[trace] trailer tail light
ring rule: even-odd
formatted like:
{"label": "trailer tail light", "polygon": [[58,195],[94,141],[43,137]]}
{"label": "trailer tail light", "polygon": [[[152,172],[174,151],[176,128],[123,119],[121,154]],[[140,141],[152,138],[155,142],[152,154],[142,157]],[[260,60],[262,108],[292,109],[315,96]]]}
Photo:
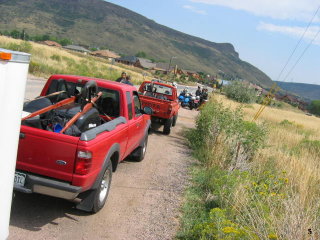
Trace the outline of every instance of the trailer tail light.
{"label": "trailer tail light", "polygon": [[75,167],[75,173],[81,175],[83,175],[88,174],[92,165],[92,152],[88,151],[78,151],[77,156]]}
{"label": "trailer tail light", "polygon": [[11,53],[1,52],[0,53],[0,59],[3,60],[11,60],[12,58],[12,54]]}

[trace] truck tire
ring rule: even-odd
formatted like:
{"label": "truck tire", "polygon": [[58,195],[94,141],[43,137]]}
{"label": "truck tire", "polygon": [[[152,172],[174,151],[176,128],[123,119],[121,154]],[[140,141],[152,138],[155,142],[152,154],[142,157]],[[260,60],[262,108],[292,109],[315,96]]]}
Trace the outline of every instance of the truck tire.
{"label": "truck tire", "polygon": [[148,141],[148,135],[146,135],[146,136],[142,145],[143,146],[140,146],[136,149],[132,155],[132,159],[137,162],[141,162],[144,159],[146,152]]}
{"label": "truck tire", "polygon": [[166,119],[164,124],[163,133],[167,135],[168,135],[170,134],[173,121],[173,118],[169,118],[171,119]]}
{"label": "truck tire", "polygon": [[95,196],[93,201],[93,205],[92,212],[96,213],[97,212],[101,210],[105,204],[105,203],[107,199],[110,188],[112,177],[112,165],[110,160],[99,184],[99,186],[95,191]]}
{"label": "truck tire", "polygon": [[176,124],[178,117],[178,113],[173,117],[172,126],[172,127],[176,126]]}

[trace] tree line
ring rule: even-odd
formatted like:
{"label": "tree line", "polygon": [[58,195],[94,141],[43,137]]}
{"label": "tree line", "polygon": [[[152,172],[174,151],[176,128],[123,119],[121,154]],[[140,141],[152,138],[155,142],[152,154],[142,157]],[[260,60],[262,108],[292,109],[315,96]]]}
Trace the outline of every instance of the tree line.
{"label": "tree line", "polygon": [[0,35],[3,35],[11,37],[17,39],[21,39],[27,41],[44,41],[49,40],[54,41],[64,46],[71,44],[72,44],[72,40],[71,40],[67,38],[60,38],[46,34],[40,35],[32,35],[28,34],[25,30],[19,31],[21,30],[13,29],[15,30],[7,31],[9,30],[0,31]]}

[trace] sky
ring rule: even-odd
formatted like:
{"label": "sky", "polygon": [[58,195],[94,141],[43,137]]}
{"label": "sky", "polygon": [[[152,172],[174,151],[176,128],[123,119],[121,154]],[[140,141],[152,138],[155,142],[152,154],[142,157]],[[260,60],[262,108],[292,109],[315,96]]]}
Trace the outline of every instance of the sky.
{"label": "sky", "polygon": [[136,12],[163,25],[191,35],[197,36],[213,42],[223,43],[227,42],[233,44],[241,59],[250,63],[265,72],[272,80],[320,84],[320,0],[199,0],[105,0]]}

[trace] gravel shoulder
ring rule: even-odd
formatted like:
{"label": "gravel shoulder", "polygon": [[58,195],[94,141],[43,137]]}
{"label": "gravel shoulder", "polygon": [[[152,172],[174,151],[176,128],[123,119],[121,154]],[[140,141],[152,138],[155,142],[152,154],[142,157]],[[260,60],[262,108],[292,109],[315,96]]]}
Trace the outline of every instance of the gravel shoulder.
{"label": "gravel shoulder", "polygon": [[[167,136],[159,132],[154,132],[150,135],[146,157],[143,161],[138,163],[129,161],[125,161],[119,165],[117,170],[114,174],[109,197],[105,206],[99,213],[92,215],[74,209],[73,204],[63,200],[35,194],[31,195],[16,193],[13,199],[10,227],[10,239],[81,239],[111,239],[115,240],[126,239],[134,240],[147,239],[173,239],[179,226],[179,209],[181,205],[184,190],[188,182],[188,168],[193,161],[188,148],[182,135],[183,130],[194,126],[194,119],[198,112],[181,109],[176,127],[172,131],[171,135]],[[31,98],[38,94],[45,81],[40,79],[32,79],[30,76],[27,87],[26,98]]]}

